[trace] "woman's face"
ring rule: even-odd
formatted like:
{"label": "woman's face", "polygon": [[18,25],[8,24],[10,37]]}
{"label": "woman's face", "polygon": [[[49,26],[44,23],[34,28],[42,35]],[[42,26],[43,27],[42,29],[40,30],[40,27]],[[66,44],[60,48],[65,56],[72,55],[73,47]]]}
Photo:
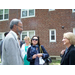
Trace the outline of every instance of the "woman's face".
{"label": "woman's face", "polygon": [[29,43],[28,39],[25,39],[25,43]]}
{"label": "woman's face", "polygon": [[36,45],[38,42],[38,38],[36,37],[35,36],[32,40],[33,45]]}
{"label": "woman's face", "polygon": [[62,40],[64,45],[66,45],[66,46],[70,44],[70,40],[64,37],[63,36],[63,40]]}

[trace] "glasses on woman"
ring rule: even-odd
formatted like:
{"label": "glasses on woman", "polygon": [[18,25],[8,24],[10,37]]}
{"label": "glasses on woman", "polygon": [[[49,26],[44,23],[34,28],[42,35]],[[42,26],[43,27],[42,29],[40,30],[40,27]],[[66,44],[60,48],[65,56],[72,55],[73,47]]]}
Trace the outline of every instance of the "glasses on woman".
{"label": "glasses on woman", "polygon": [[35,41],[33,40],[38,41],[38,39],[32,39],[33,41]]}

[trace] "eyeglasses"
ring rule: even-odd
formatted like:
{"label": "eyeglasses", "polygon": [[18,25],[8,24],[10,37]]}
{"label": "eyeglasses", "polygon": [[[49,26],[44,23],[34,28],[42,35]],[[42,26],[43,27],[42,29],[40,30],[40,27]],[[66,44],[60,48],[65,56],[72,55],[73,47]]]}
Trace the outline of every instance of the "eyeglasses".
{"label": "eyeglasses", "polygon": [[33,40],[38,41],[38,39],[32,39],[33,41],[35,41]]}
{"label": "eyeglasses", "polygon": [[23,29],[23,26],[16,25],[18,26]]}

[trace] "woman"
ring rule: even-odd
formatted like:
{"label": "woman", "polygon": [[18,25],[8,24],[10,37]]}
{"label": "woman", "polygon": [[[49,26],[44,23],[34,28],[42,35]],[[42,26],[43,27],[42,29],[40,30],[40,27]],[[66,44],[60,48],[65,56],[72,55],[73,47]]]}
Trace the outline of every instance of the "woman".
{"label": "woman", "polygon": [[42,57],[44,59],[48,57],[49,57],[49,55],[45,49],[44,46],[41,45],[41,47],[43,51],[43,53],[40,53],[40,47],[39,49],[40,45],[39,37],[37,36],[33,36],[31,40],[31,47],[28,48],[27,56],[27,60],[30,61],[30,65],[40,65],[39,62],[39,58]]}
{"label": "woman", "polygon": [[74,48],[75,42],[75,35],[71,32],[66,32],[68,33],[64,33],[63,38],[63,40],[62,40],[64,44],[66,47],[66,49],[61,51],[61,57],[62,57],[61,61],[61,65],[75,65],[75,46]]}
{"label": "woman", "polygon": [[25,40],[25,44],[23,44],[21,48],[22,56],[24,60],[24,65],[29,65],[30,63],[27,59],[27,51],[29,46],[30,48],[30,41],[31,41],[29,37],[27,36],[23,39]]}

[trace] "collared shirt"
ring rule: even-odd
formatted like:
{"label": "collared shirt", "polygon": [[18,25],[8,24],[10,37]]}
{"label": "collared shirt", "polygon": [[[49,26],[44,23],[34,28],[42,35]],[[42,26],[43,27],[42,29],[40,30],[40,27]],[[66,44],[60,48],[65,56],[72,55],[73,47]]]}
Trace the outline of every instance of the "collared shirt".
{"label": "collared shirt", "polygon": [[65,52],[65,56],[68,51],[68,48],[66,48]]}

